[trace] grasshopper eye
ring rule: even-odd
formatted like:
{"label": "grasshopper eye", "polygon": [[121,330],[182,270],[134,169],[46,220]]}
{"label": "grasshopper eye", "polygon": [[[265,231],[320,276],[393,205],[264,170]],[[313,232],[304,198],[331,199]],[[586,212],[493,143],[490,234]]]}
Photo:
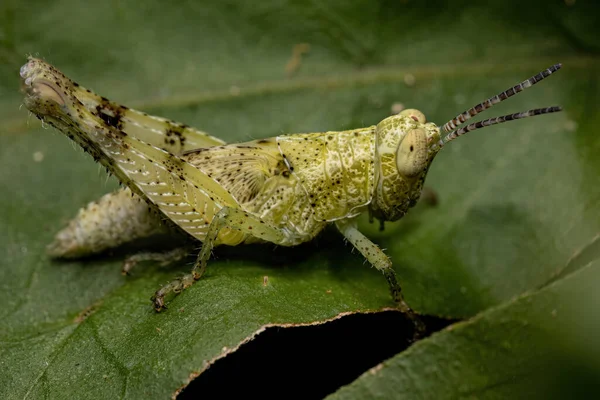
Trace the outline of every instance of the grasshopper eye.
{"label": "grasshopper eye", "polygon": [[398,148],[396,156],[396,162],[399,173],[406,177],[413,177],[423,171],[427,164],[427,157],[428,153],[427,146],[427,137],[425,129],[421,128],[409,130],[403,139]]}
{"label": "grasshopper eye", "polygon": [[420,111],[415,109],[407,109],[400,112],[399,115],[406,116],[411,118],[416,121],[421,123],[425,123],[426,122],[426,118],[424,114]]}

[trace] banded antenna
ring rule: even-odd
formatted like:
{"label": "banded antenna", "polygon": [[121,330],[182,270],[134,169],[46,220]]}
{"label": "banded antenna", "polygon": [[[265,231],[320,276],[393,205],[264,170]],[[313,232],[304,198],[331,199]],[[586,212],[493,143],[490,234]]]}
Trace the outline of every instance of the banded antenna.
{"label": "banded antenna", "polygon": [[458,129],[457,128],[471,118],[499,103],[519,93],[544,79],[560,69],[563,65],[559,63],[546,69],[526,80],[480,103],[458,115],[442,126],[441,130],[448,133],[437,145],[441,147],[448,142],[468,132],[485,127],[523,118],[551,113],[562,111],[561,107],[555,106],[536,109],[502,116],[488,119],[475,123],[470,124],[465,127]]}

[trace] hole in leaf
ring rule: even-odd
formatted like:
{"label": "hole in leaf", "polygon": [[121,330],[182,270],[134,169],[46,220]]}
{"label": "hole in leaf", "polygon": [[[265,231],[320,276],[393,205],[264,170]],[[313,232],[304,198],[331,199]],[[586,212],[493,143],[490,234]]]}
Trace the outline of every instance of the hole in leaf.
{"label": "hole in leaf", "polygon": [[[218,361],[189,384],[178,396],[178,400],[186,400],[198,398],[227,398],[231,397],[256,398],[287,398],[320,399],[353,381],[366,371],[407,348],[412,335],[412,323],[406,320],[400,312],[386,311],[378,313],[350,315],[321,325],[286,328],[272,327],[258,335],[256,339],[242,346],[235,352]],[[441,329],[454,321],[427,317],[423,318],[428,328],[428,335]]]}

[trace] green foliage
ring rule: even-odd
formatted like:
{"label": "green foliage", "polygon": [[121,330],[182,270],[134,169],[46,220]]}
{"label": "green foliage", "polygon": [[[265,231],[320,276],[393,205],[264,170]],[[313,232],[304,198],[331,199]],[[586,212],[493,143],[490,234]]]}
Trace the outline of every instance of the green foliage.
{"label": "green foliage", "polygon": [[600,274],[600,265],[597,261],[537,292],[525,295],[482,313],[466,322],[453,325],[373,368],[350,385],[339,390],[331,399],[394,398],[410,399],[471,398],[527,399],[536,398],[590,398],[597,389],[597,378],[600,367],[600,347],[598,341],[600,330],[600,319],[597,312],[600,302],[596,292]]}
{"label": "green foliage", "polygon": [[[189,2],[166,7],[163,2],[22,2],[7,0],[0,5],[0,184],[3,191],[0,210],[0,284],[3,306],[0,313],[1,398],[167,398],[203,368],[268,325],[305,324],[331,319],[342,313],[372,311],[392,306],[385,281],[331,231],[315,242],[292,250],[265,246],[218,250],[204,278],[177,298],[166,313],[153,314],[148,298],[159,285],[189,268],[184,262],[168,270],[151,264],[140,265],[131,278],[119,275],[122,254],[74,262],[50,262],[43,249],[82,205],[117,187],[114,179],[107,180],[90,158],[73,149],[67,138],[45,128],[19,108],[18,71],[27,53],[43,57],[83,85],[124,104],[190,124],[232,142],[287,133],[347,129],[373,124],[387,116],[394,102],[422,110],[429,119],[442,124],[464,109],[557,62],[564,63],[563,71],[484,115],[490,116],[560,103],[564,113],[506,124],[467,135],[445,148],[431,167],[427,183],[440,197],[437,207],[419,206],[399,223],[387,224],[385,233],[364,221],[360,227],[392,256],[409,304],[425,315],[470,319],[420,342],[337,394],[352,399],[366,393],[403,397],[495,397],[524,392],[519,383],[538,376],[545,361],[559,355],[575,365],[585,364],[597,372],[598,336],[593,324],[598,305],[593,293],[599,277],[597,265],[600,212],[598,79],[597,8],[592,3],[503,2],[494,6],[464,2],[369,1]],[[293,77],[285,72],[295,44],[311,44]]]}

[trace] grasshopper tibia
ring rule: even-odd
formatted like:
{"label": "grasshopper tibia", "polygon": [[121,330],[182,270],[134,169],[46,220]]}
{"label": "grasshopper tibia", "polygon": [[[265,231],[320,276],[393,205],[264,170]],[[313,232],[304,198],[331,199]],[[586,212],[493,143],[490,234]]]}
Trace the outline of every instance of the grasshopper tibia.
{"label": "grasshopper tibia", "polygon": [[224,207],[214,216],[204,240],[202,248],[198,256],[191,273],[185,276],[181,281],[181,285],[166,286],[157,291],[152,298],[156,310],[161,311],[165,304],[164,299],[171,291],[176,292],[187,282],[192,282],[201,278],[205,271],[213,248],[223,228],[232,229],[261,240],[272,242],[284,242],[286,238],[284,233],[275,227],[270,225],[270,223],[239,209],[228,207]]}

